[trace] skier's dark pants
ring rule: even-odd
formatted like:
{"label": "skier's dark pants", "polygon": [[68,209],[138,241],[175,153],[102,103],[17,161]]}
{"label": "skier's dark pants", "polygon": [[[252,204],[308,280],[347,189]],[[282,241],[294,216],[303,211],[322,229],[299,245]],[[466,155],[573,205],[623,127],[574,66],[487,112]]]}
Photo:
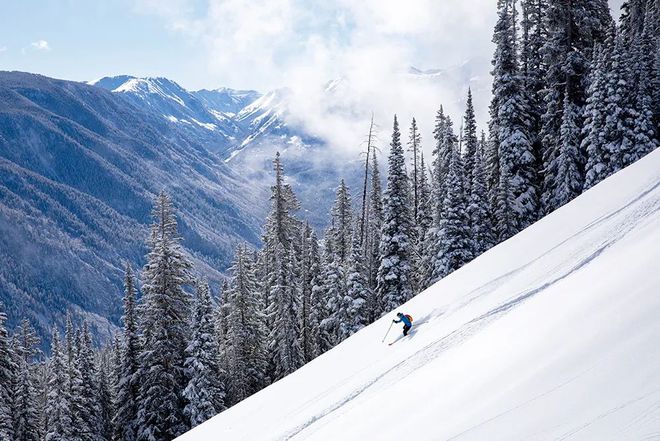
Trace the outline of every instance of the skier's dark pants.
{"label": "skier's dark pants", "polygon": [[411,328],[411,326],[404,325],[403,330],[403,335],[406,336],[407,336],[409,331]]}

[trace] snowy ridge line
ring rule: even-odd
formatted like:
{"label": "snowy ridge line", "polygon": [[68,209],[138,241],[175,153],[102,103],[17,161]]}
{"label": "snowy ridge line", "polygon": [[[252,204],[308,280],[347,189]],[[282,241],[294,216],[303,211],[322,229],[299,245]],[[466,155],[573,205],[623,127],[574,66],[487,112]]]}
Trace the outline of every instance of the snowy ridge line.
{"label": "snowy ridge line", "polygon": [[[628,214],[620,221],[602,233],[607,239],[588,255],[580,260],[570,268],[550,281],[529,290],[515,297],[511,300],[469,321],[442,338],[422,348],[399,364],[387,370],[352,393],[344,399],[337,402],[280,438],[282,440],[289,440],[352,401],[357,397],[385,379],[393,373],[402,370],[404,375],[423,366],[434,359],[453,345],[461,343],[492,322],[530,298],[572,275],[583,268],[620,240],[660,209],[660,198],[654,197],[632,213]],[[614,217],[642,200],[660,186],[660,179],[648,189],[620,208],[596,220],[560,244],[564,244],[584,234]],[[577,377],[533,398],[510,410],[494,417],[483,424],[550,393],[566,384]],[[560,245],[552,248],[532,261],[507,274],[512,275],[531,265],[556,250]],[[613,236],[608,234],[613,228],[617,234]],[[483,286],[474,291],[482,291]],[[401,374],[391,379],[401,378]]]}

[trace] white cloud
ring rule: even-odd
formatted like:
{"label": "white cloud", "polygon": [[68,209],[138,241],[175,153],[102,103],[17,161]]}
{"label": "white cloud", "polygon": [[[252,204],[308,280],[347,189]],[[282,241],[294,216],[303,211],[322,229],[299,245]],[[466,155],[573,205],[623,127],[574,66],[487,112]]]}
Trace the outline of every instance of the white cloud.
{"label": "white cloud", "polygon": [[0,46],[0,53],[6,52],[7,51],[7,47],[5,46]]}
{"label": "white cloud", "polygon": [[[472,86],[480,129],[485,128],[490,90],[490,60],[493,49],[491,38],[496,16],[496,3],[492,0],[338,0],[209,0],[204,2],[180,0],[136,0],[139,12],[154,14],[164,19],[168,26],[204,46],[208,54],[208,69],[218,85],[265,90],[285,86],[292,89],[292,118],[340,150],[355,153],[368,127],[369,118],[372,110],[381,128],[382,145],[387,144],[393,114],[398,113],[404,135],[413,116],[417,118],[428,151],[430,147],[434,115],[441,103],[453,119],[458,132],[468,85]],[[426,69],[445,68],[446,73],[422,79],[405,74],[410,66]],[[329,100],[323,88],[327,82],[338,78],[344,79],[334,100]]]}
{"label": "white cloud", "polygon": [[[490,40],[495,19],[495,6],[492,0],[406,0],[328,0],[324,2],[309,0],[208,0],[202,9],[193,7],[200,2],[180,0],[137,0],[137,11],[156,15],[164,19],[168,26],[204,45],[208,53],[208,69],[221,86],[258,88],[263,91],[274,87],[287,86],[293,90],[292,117],[340,149],[355,152],[364,133],[372,110],[382,128],[381,137],[385,145],[393,113],[399,114],[404,134],[413,115],[417,117],[429,147],[434,114],[441,103],[458,120],[462,112],[462,103],[470,77],[479,77],[482,83],[488,83],[489,60],[492,52]],[[440,68],[460,65],[471,58],[470,71],[433,81],[415,79],[405,73],[409,67]],[[336,102],[329,102],[323,88],[328,81],[340,77],[344,80]],[[476,96],[483,127],[485,118],[487,97]]]}
{"label": "white cloud", "polygon": [[50,51],[51,49],[48,42],[45,40],[38,40],[36,41],[31,43],[30,45],[34,50],[43,51]]}

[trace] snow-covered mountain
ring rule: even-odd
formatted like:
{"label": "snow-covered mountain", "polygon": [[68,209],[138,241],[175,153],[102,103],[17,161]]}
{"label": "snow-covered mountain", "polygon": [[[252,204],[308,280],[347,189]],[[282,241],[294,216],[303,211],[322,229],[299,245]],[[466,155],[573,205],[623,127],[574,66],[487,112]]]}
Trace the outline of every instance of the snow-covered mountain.
{"label": "snow-covered mountain", "polygon": [[[105,81],[109,88],[117,84],[124,92],[111,93],[100,87],[17,72],[0,72],[0,298],[8,312],[10,328],[25,316],[40,331],[45,345],[51,328],[62,325],[67,310],[90,321],[97,336],[107,336],[119,322],[122,290],[122,266],[127,260],[139,269],[143,263],[151,209],[155,195],[164,189],[170,193],[176,207],[184,247],[195,263],[216,289],[223,270],[229,265],[236,245],[243,240],[258,246],[261,226],[267,205],[266,185],[255,185],[225,165],[222,157],[200,141],[200,136],[162,118],[160,113],[148,111],[125,101],[130,94],[146,93],[148,102],[165,105],[168,99],[186,104],[183,108],[194,109],[194,101],[166,81]],[[161,102],[152,97],[153,93],[163,94]],[[125,92],[132,83],[136,92]]]}
{"label": "snow-covered mountain", "polygon": [[202,89],[192,93],[203,102],[207,109],[226,115],[234,115],[261,96],[258,92],[251,90],[237,90],[224,87],[212,90]]}
{"label": "snow-covered mountain", "polygon": [[235,110],[238,104],[250,101],[257,96],[248,92],[237,92],[235,97],[229,89],[223,92],[211,91],[189,92],[175,82],[166,78],[140,78],[124,75],[112,77],[105,77],[88,84],[109,90],[143,111],[165,120],[190,136],[197,138],[200,142],[222,153],[229,146],[241,141],[243,134],[242,129],[237,125],[232,117],[233,112],[225,113],[217,109],[222,107],[222,98],[225,98],[226,105],[231,107]]}
{"label": "snow-covered mountain", "polygon": [[368,440],[513,440],[638,440],[655,438],[660,431],[660,295],[660,274],[656,268],[660,257],[660,151],[655,151],[445,278],[398,309],[415,317],[412,335],[399,339],[397,327],[382,341],[394,314],[387,315],[295,372],[180,437],[179,441],[244,440]]}

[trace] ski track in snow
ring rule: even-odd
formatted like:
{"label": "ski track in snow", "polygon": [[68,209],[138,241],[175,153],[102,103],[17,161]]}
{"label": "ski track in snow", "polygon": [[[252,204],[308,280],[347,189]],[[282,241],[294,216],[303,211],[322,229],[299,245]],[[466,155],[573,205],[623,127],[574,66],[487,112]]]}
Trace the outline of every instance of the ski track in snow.
{"label": "ski track in snow", "polygon": [[[548,274],[555,275],[551,280],[540,285],[516,294],[508,301],[465,323],[457,329],[422,348],[403,361],[367,382],[353,392],[279,438],[285,440],[293,439],[307,430],[311,434],[314,430],[313,426],[373,388],[386,386],[424,366],[455,345],[463,342],[488,325],[525,301],[576,273],[583,268],[630,232],[653,216],[660,208],[660,199],[656,197],[645,200],[660,184],[657,180],[651,187],[623,206],[592,222],[568,238],[528,263],[479,287],[468,294],[470,298],[456,309],[461,309],[505,283],[515,275],[536,264],[542,264],[543,259],[570,242],[574,241],[592,230],[603,227],[604,231],[599,235],[600,241],[593,241],[578,248],[574,253],[577,263],[565,269],[565,264],[576,260],[568,259],[546,272],[543,279],[547,279]],[[519,405],[505,411],[475,425],[448,439],[453,440],[496,419],[558,390],[581,376],[587,371],[583,372]],[[596,420],[604,418],[625,406],[660,392],[657,390],[643,396],[638,397],[599,416]],[[567,440],[594,422],[594,420],[567,433],[559,440]],[[418,326],[445,313],[444,309],[437,314],[423,317],[417,325]],[[655,402],[649,408],[660,407],[660,402]],[[634,204],[640,205],[629,213],[629,210]],[[320,396],[315,396],[313,401],[319,400]],[[623,212],[621,219],[616,218]],[[589,254],[580,258],[585,252]]]}

